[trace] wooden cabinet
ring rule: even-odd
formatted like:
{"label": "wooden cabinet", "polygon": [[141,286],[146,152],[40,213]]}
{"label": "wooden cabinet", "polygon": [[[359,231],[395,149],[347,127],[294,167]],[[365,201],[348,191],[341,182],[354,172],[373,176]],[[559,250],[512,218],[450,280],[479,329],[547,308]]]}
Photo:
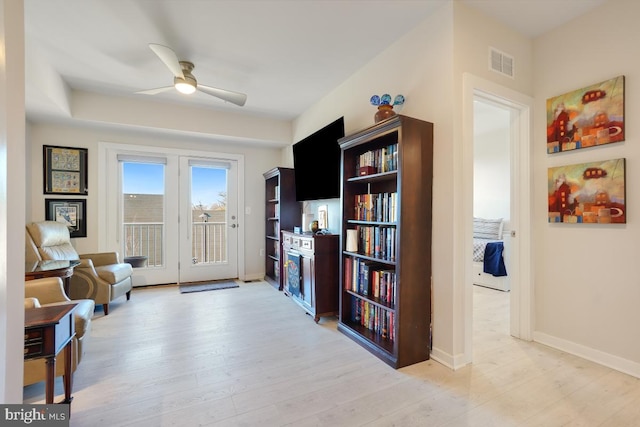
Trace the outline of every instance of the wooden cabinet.
{"label": "wooden cabinet", "polygon": [[295,190],[295,178],[293,169],[277,167],[263,174],[265,181],[265,280],[281,291],[282,268],[280,236],[280,230],[293,230],[294,225],[299,225],[301,220],[301,208],[300,203],[296,201]]}
{"label": "wooden cabinet", "polygon": [[429,359],[431,338],[431,271],[433,140],[433,124],[398,114],[359,132],[340,139],[343,169],[342,216],[340,271],[340,308],[338,329],[391,366],[398,368]]}
{"label": "wooden cabinet", "polygon": [[338,315],[339,297],[339,275],[338,270],[339,250],[339,235],[333,235],[297,234],[282,230],[282,255],[284,267],[283,291],[290,297],[318,322],[321,316]]}

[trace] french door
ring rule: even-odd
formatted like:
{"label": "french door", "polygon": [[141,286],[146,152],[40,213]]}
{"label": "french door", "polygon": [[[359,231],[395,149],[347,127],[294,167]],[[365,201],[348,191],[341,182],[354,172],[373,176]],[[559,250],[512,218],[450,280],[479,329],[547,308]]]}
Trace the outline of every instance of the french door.
{"label": "french door", "polygon": [[162,153],[152,152],[146,146],[143,152],[133,151],[120,144],[115,148],[107,148],[105,166],[107,189],[103,205],[107,211],[103,220],[105,232],[101,232],[100,240],[107,243],[103,248],[118,251],[122,258],[144,258],[144,266],[134,269],[134,286],[238,278],[238,242],[240,237],[238,213],[239,199],[238,170],[243,158],[197,152],[189,156],[167,150]]}
{"label": "french door", "polygon": [[237,256],[238,228],[237,197],[228,197],[237,193],[237,166],[235,161],[187,157],[180,157],[180,241],[179,282],[187,282],[234,278],[238,277]]}

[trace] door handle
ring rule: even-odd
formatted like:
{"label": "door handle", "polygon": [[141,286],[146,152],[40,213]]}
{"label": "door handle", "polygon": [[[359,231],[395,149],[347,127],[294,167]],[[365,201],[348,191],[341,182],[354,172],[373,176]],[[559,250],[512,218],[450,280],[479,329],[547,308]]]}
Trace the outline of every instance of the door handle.
{"label": "door handle", "polygon": [[235,224],[231,224],[230,227],[232,228],[234,228],[239,227]]}

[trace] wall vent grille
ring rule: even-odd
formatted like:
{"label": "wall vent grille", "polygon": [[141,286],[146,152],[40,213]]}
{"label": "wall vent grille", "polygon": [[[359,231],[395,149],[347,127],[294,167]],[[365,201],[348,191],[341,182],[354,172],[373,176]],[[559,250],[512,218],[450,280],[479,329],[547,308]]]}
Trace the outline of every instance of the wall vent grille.
{"label": "wall vent grille", "polygon": [[489,63],[489,68],[494,71],[504,75],[511,78],[514,78],[514,58],[511,56],[492,47],[490,48]]}

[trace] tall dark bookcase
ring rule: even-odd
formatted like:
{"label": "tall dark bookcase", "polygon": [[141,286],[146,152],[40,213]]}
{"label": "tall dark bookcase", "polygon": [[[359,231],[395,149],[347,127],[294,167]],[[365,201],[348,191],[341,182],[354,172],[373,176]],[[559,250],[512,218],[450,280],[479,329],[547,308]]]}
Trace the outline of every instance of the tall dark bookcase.
{"label": "tall dark bookcase", "polygon": [[277,167],[264,173],[265,183],[265,280],[278,289],[282,291],[282,264],[280,230],[293,230],[294,225],[299,225],[301,220],[301,208],[300,203],[296,201],[294,169]]}
{"label": "tall dark bookcase", "polygon": [[342,152],[342,215],[340,271],[340,308],[338,329],[395,369],[429,359],[431,340],[431,288],[433,141],[433,124],[405,116],[397,115],[339,140]]}

